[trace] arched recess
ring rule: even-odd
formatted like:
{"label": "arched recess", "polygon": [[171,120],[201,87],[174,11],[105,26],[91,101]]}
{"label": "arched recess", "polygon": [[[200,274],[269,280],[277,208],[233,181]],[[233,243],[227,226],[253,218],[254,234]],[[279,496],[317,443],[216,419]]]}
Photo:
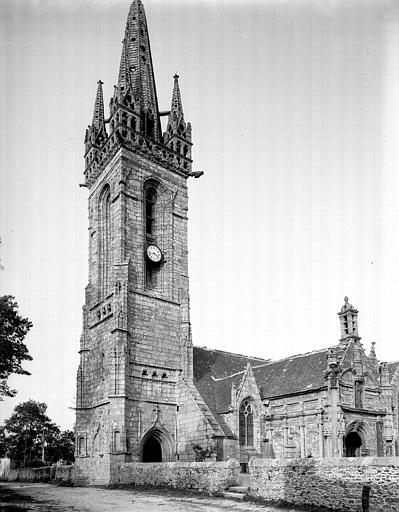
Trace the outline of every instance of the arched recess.
{"label": "arched recess", "polygon": [[357,420],[349,424],[347,427],[344,440],[345,456],[348,457],[361,457],[361,450],[366,450],[366,427],[363,421]]}
{"label": "arched recess", "polygon": [[107,183],[101,191],[99,199],[99,227],[100,235],[99,240],[100,244],[99,251],[100,256],[99,261],[99,281],[100,298],[104,298],[109,293],[111,270],[111,200],[110,187]]}
{"label": "arched recess", "polygon": [[140,462],[168,462],[174,460],[174,441],[168,432],[164,429],[160,427],[155,427],[151,429],[144,435],[140,445]]}
{"label": "arched recess", "polygon": [[[165,228],[165,216],[166,212],[165,195],[165,189],[157,179],[149,178],[143,183],[143,225],[145,252],[147,247],[154,244],[160,248],[164,254],[167,235]],[[162,290],[162,276],[163,264],[154,264],[145,257],[145,284],[146,288]]]}
{"label": "arched recess", "polygon": [[254,412],[255,414],[254,402],[251,397],[246,397],[241,403],[239,410],[239,445],[244,447],[245,446],[250,447],[254,446]]}

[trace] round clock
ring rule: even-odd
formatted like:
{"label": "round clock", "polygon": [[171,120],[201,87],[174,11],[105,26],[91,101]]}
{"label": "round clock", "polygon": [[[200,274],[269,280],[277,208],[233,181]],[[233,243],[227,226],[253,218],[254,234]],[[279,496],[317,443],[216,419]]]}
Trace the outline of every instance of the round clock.
{"label": "round clock", "polygon": [[154,263],[158,263],[161,261],[162,257],[162,253],[160,249],[155,245],[149,245],[147,248],[147,256],[150,261]]}

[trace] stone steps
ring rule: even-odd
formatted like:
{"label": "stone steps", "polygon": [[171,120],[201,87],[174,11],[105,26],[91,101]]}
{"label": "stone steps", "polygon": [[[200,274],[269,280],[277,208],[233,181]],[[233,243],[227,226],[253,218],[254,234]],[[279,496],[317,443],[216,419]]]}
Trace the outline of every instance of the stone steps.
{"label": "stone steps", "polygon": [[[248,485],[236,485],[228,488],[229,489],[222,494],[226,498],[239,500],[243,500],[249,492],[250,488]],[[239,482],[239,484],[243,483]]]}
{"label": "stone steps", "polygon": [[246,494],[249,490],[249,487],[247,486],[242,486],[238,485],[240,486],[233,486],[228,489],[231,492],[242,494]]}
{"label": "stone steps", "polygon": [[245,498],[245,494],[236,493],[234,492],[226,491],[222,493],[222,496],[229,499],[242,500]]}

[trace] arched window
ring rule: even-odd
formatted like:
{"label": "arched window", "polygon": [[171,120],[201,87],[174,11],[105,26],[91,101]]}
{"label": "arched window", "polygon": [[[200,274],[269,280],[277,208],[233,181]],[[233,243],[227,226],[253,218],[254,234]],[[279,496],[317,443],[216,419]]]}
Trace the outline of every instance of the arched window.
{"label": "arched window", "polygon": [[87,455],[87,451],[86,436],[84,435],[80,435],[77,440],[77,455],[80,456],[85,456]]}
{"label": "arched window", "polygon": [[156,189],[152,186],[147,188],[145,196],[145,205],[146,227],[146,233],[147,237],[153,237],[155,233],[156,211],[155,213],[157,198],[157,194]]}
{"label": "arched window", "polygon": [[253,446],[254,442],[254,432],[253,409],[253,404],[250,398],[246,398],[242,403],[239,410],[239,442],[240,446]]}
{"label": "arched window", "polygon": [[[143,202],[144,242],[146,248],[150,245],[162,246],[163,229],[162,220],[162,194],[160,190],[159,183],[154,180],[150,180],[145,183],[143,197]],[[157,281],[161,268],[160,264],[153,262],[146,256],[145,259],[145,285],[149,288],[156,288],[158,283]]]}
{"label": "arched window", "polygon": [[102,297],[105,297],[109,292],[110,271],[111,259],[110,245],[111,231],[111,213],[110,188],[107,184],[103,190],[100,197],[100,265],[100,288]]}
{"label": "arched window", "polygon": [[120,431],[116,430],[114,432],[113,430],[112,441],[112,451],[115,452],[119,452],[121,449],[121,435]]}

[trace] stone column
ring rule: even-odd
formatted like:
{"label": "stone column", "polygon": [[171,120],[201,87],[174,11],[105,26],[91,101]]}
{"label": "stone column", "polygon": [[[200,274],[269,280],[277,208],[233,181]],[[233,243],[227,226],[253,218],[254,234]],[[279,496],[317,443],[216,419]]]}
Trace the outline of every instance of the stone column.
{"label": "stone column", "polygon": [[301,424],[300,427],[300,454],[301,458],[305,458],[306,456],[306,428],[304,424]]}
{"label": "stone column", "polygon": [[324,457],[324,448],[323,429],[323,421],[321,416],[318,426],[319,433],[318,437],[319,445],[319,456],[320,458]]}
{"label": "stone column", "polygon": [[283,457],[286,457],[288,441],[288,429],[289,429],[288,425],[284,425],[283,429]]}

